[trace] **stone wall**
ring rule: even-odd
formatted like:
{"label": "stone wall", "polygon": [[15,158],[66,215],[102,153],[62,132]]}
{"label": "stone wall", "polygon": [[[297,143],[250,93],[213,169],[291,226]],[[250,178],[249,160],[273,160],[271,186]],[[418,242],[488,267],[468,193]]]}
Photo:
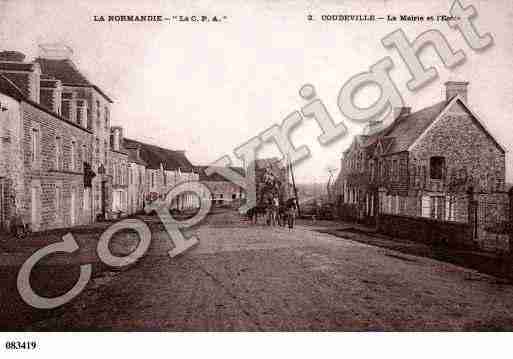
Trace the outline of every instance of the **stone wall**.
{"label": "stone wall", "polygon": [[469,224],[452,222],[440,221],[427,218],[381,214],[378,223],[378,231],[391,236],[407,239],[424,243],[431,245],[446,245],[452,247],[459,248],[463,247],[468,248],[475,248],[476,244],[472,239],[472,228]]}
{"label": "stone wall", "polygon": [[[417,143],[410,152],[410,166],[419,165],[425,166],[428,179],[423,187],[425,190],[442,191],[446,188],[440,188],[438,181],[429,181],[429,159],[434,156],[440,156],[445,158],[446,167],[445,171],[446,183],[455,182],[461,185],[454,190],[464,192],[469,186],[473,186],[475,191],[482,192],[504,191],[505,177],[505,154],[474,118],[471,113],[467,111],[461,103],[455,102],[443,116]],[[409,172],[413,172],[412,167]]]}
{"label": "stone wall", "polygon": [[[21,145],[23,156],[24,170],[24,192],[17,194],[22,204],[21,208],[27,219],[32,225],[32,230],[38,230],[84,224],[93,222],[90,208],[84,208],[84,185],[83,162],[90,158],[91,146],[91,133],[79,127],[65,121],[27,102],[22,102],[23,128]],[[32,133],[35,129],[39,132],[39,151],[36,162],[32,160]],[[57,137],[61,138],[61,162],[57,161]],[[32,203],[33,190],[39,198],[38,203]],[[33,205],[37,213],[35,222],[33,216]],[[74,155],[72,159],[72,146],[74,146]],[[71,204],[72,196],[76,200]],[[60,192],[60,198],[56,197]]]}
{"label": "stone wall", "polygon": [[23,204],[20,201],[16,201],[17,195],[21,196],[25,191],[24,186],[24,173],[23,154],[21,145],[22,139],[22,125],[20,107],[20,103],[16,100],[0,93],[0,101],[5,111],[0,111],[0,206],[0,231],[6,232],[10,229],[12,221],[18,208]]}

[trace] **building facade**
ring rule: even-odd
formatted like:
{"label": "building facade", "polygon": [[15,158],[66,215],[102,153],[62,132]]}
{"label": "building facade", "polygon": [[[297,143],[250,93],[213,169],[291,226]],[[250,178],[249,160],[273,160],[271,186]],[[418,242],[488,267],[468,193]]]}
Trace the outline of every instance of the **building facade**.
{"label": "building facade", "polygon": [[[139,158],[146,164],[145,171],[144,202],[148,203],[158,198],[165,198],[170,188],[187,181],[199,181],[199,175],[195,168],[187,158],[184,151],[167,149],[131,139],[125,138],[123,143],[125,148],[137,149]],[[171,199],[169,204],[170,208],[178,211],[198,208],[201,200],[191,193],[183,193]]]}
{"label": "building facade", "polygon": [[125,148],[128,152],[128,213],[130,215],[142,212],[144,210],[145,200],[146,171],[147,163],[141,158],[140,151],[140,146],[137,145],[130,148]]}
{"label": "building facade", "polygon": [[[2,148],[0,160],[2,169],[1,180],[1,227],[5,232],[9,229],[15,217],[19,216],[35,231],[52,228],[90,223],[92,219],[90,203],[84,196],[89,190],[89,184],[86,177],[87,167],[91,160],[91,139],[92,131],[61,116],[56,110],[57,106],[41,93],[47,90],[40,86],[41,77],[39,65],[35,63],[25,63],[23,54],[12,52],[2,52],[0,56],[0,86],[2,106]],[[53,81],[55,91],[61,86],[57,81]]]}
{"label": "building facade", "polygon": [[[42,45],[40,55],[33,61],[25,61],[25,54],[15,51],[0,51],[0,232],[9,232],[14,222],[21,218],[34,231],[88,224],[96,221],[113,219],[140,212],[149,201],[166,195],[168,189],[186,181],[198,181],[200,176],[182,151],[171,150],[137,141],[124,138],[122,126],[111,126],[111,106],[113,102],[102,90],[83,75],[71,59],[72,51],[68,47],[60,45]],[[200,199],[191,193],[182,193],[170,201],[170,209],[185,210],[199,207]]]}
{"label": "building facade", "polygon": [[[206,169],[210,166],[198,166],[197,170],[199,174],[199,181],[209,189],[210,193],[201,193],[201,199],[207,201],[211,201],[212,206],[226,206],[239,207],[245,199],[245,190],[231,181],[215,172],[210,175],[206,175]],[[244,169],[240,167],[231,167],[231,169],[244,177]]]}
{"label": "building facade", "polygon": [[45,86],[45,98],[52,98],[55,107],[62,117],[92,132],[91,139],[92,149],[91,170],[95,173],[90,191],[86,191],[84,195],[91,198],[91,216],[94,220],[106,217],[109,212],[109,206],[112,183],[108,172],[110,148],[109,144],[110,134],[110,117],[112,100],[102,90],[83,75],[71,59],[73,53],[70,48],[60,45],[40,45],[40,56],[33,61],[40,67],[42,76],[60,81],[60,86],[54,91],[53,96],[48,95],[49,89]]}
{"label": "building facade", "polygon": [[[407,108],[396,109],[392,123],[387,127],[372,123],[366,135],[356,136],[350,148],[344,152],[339,176],[336,182],[338,203],[343,212],[351,212],[357,219],[373,219],[380,213],[422,217],[446,221],[468,222],[468,192],[490,196],[505,192],[505,151],[486,128],[483,122],[471,109],[467,100],[467,82],[446,82],[446,98],[441,102],[413,113]],[[374,126],[379,129],[373,131]]]}

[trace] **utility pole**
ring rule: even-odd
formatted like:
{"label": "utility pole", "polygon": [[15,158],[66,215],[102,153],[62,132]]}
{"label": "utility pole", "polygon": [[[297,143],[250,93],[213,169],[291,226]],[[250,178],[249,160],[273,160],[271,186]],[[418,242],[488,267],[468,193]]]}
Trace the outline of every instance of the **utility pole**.
{"label": "utility pole", "polygon": [[329,174],[329,176],[327,184],[327,189],[328,201],[331,201],[332,196],[331,191],[331,187],[334,176],[336,169],[337,168],[333,168],[329,167],[327,170]]}
{"label": "utility pole", "polygon": [[293,172],[293,167],[287,156],[288,167],[289,165],[290,170],[293,187],[294,193],[296,199],[296,203],[298,211],[298,214],[300,217],[301,213],[300,208],[298,195],[297,190],[295,183],[294,173]]}

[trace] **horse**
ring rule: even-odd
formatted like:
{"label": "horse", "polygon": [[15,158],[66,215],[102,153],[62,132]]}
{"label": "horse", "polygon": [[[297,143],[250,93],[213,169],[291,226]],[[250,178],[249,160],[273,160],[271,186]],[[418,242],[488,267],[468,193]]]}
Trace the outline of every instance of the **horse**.
{"label": "horse", "polygon": [[298,207],[296,199],[293,197],[288,199],[285,203],[284,207],[285,207],[286,218],[288,225],[289,230],[293,229],[295,221],[296,213]]}
{"label": "horse", "polygon": [[266,206],[258,205],[249,209],[246,213],[252,224],[258,224],[258,219],[259,215],[266,215],[267,211],[267,210]]}

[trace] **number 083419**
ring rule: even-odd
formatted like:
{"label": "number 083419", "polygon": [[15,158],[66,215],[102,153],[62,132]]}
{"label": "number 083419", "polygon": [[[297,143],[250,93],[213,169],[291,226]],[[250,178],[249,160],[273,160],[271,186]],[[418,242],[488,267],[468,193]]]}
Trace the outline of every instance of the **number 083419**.
{"label": "number 083419", "polygon": [[5,349],[10,350],[32,350],[37,348],[37,343],[34,341],[7,341],[5,344]]}

